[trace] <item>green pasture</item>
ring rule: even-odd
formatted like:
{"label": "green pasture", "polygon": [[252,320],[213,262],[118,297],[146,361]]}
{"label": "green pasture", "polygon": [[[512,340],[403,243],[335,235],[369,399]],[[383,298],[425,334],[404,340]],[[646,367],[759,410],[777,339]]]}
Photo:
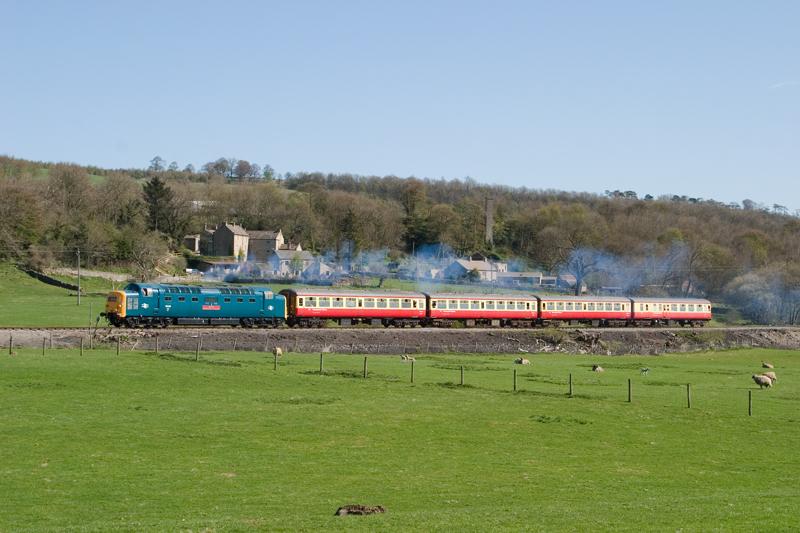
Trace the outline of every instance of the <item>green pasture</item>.
{"label": "green pasture", "polygon": [[[46,284],[29,276],[11,264],[0,264],[0,327],[25,326],[88,326],[90,319],[93,324],[99,314],[104,310],[106,294],[112,287],[111,282],[100,278],[81,278],[82,291],[81,306],[77,305],[76,292]],[[70,283],[76,283],[77,279],[60,276],[59,278]]]}
{"label": "green pasture", "polygon": [[[363,378],[363,356],[326,354],[321,374],[318,354],[286,354],[275,371],[272,356],[253,352],[200,353],[148,353],[108,348],[87,351],[26,349],[0,353],[0,531],[239,531],[243,530],[482,531],[502,530],[643,531],[790,531],[800,529],[800,455],[800,353],[785,351],[747,350],[688,355],[603,357],[529,354],[532,366],[512,365],[514,356],[418,355],[411,384],[411,364],[395,356],[370,356],[367,379]],[[780,382],[771,390],[758,390],[750,378],[764,359],[774,363]],[[385,515],[334,517],[336,507],[350,503],[386,506]],[[692,408],[686,404],[686,383],[692,383]],[[573,375],[574,395],[567,396],[568,374]],[[589,370],[594,362],[607,369],[600,375]],[[753,415],[748,417],[748,395],[752,391]],[[632,403],[627,402],[628,378],[632,383]],[[515,368],[518,392],[512,392]],[[463,365],[465,386],[459,385]]]}

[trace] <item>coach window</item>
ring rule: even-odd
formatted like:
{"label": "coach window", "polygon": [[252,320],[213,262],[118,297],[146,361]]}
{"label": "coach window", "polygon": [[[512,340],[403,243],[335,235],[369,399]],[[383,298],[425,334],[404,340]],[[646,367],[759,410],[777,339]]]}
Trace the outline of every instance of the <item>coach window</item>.
{"label": "coach window", "polygon": [[328,297],[320,297],[319,300],[319,306],[322,307],[330,307],[330,298]]}
{"label": "coach window", "polygon": [[399,299],[391,298],[387,301],[389,302],[389,308],[391,308],[396,309],[400,307],[399,302],[400,304]]}
{"label": "coach window", "polygon": [[375,299],[373,298],[365,298],[364,301],[364,307],[367,308],[374,308],[375,306]]}
{"label": "coach window", "polygon": [[566,305],[566,310],[568,311],[572,311],[573,309],[573,303],[571,302],[567,302]]}
{"label": "coach window", "polygon": [[412,303],[410,299],[402,299],[401,303],[401,307],[405,309],[408,309],[412,307]]}
{"label": "coach window", "polygon": [[621,309],[621,304],[619,303],[614,303],[614,310],[616,311],[620,311]]}
{"label": "coach window", "polygon": [[356,298],[346,298],[345,302],[346,306],[352,308],[357,306],[357,302]]}
{"label": "coach window", "polygon": [[449,300],[449,303],[448,308],[452,310],[457,310],[458,308],[458,301],[456,300]]}
{"label": "coach window", "polygon": [[460,300],[459,303],[459,309],[464,310],[470,309],[469,308],[469,302],[465,300]]}
{"label": "coach window", "polygon": [[688,304],[688,311],[690,312],[694,312],[694,304]]}
{"label": "coach window", "polygon": [[565,310],[564,309],[564,302],[557,302],[556,305],[556,310],[561,311]]}
{"label": "coach window", "polygon": [[438,301],[434,300],[432,300],[431,303],[431,307],[432,309],[436,309],[439,308]]}
{"label": "coach window", "polygon": [[316,305],[317,298],[315,297],[306,297],[306,307],[315,307]]}
{"label": "coach window", "polygon": [[298,300],[298,304],[297,302],[298,307],[304,307],[304,299],[303,297],[299,297]]}
{"label": "coach window", "polygon": [[333,298],[332,301],[332,307],[336,308],[340,308],[343,307],[343,299],[341,298]]}
{"label": "coach window", "polygon": [[605,310],[607,311],[611,311],[612,309],[612,304],[610,303],[605,303]]}
{"label": "coach window", "polygon": [[479,302],[477,301],[470,301],[470,309],[473,310],[479,310],[480,308]]}
{"label": "coach window", "polygon": [[495,302],[497,311],[498,310],[506,310],[505,301],[498,301],[496,302]]}
{"label": "coach window", "polygon": [[387,300],[383,298],[379,298],[376,302],[376,307],[379,308],[386,308],[387,306]]}
{"label": "coach window", "polygon": [[494,310],[495,308],[495,302],[493,301],[486,301],[485,304],[485,309],[490,310]]}
{"label": "coach window", "polygon": [[686,304],[680,304],[680,311],[685,312],[686,310]]}
{"label": "coach window", "polygon": [[670,308],[672,309],[670,310],[674,312],[678,311],[678,305],[676,304],[671,304]]}
{"label": "coach window", "polygon": [[588,303],[587,306],[587,310],[590,311],[594,311],[595,309],[595,304],[593,303]]}
{"label": "coach window", "polygon": [[530,306],[529,302],[516,301],[516,306],[517,310],[519,310],[523,311],[530,308]]}
{"label": "coach window", "polygon": [[542,303],[542,308],[543,310],[547,310],[548,308],[547,303],[543,302]]}

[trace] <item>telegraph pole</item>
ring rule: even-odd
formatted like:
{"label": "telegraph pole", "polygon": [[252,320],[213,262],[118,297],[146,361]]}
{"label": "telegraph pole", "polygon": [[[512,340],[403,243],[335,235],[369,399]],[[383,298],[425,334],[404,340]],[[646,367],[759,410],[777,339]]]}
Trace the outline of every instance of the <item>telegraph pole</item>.
{"label": "telegraph pole", "polygon": [[80,277],[80,248],[76,249],[77,259],[77,288],[78,286],[77,293],[77,304],[79,307],[80,303],[81,294]]}

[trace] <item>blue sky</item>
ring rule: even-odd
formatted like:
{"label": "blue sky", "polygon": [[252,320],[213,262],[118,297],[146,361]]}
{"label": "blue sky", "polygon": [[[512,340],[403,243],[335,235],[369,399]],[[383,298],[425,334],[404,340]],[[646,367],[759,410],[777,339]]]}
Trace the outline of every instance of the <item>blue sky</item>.
{"label": "blue sky", "polygon": [[198,165],[224,155],[272,165],[278,172],[313,171],[447,178],[472,177],[481,182],[595,192],[630,189],[655,195],[673,193],[730,201],[746,199],[800,209],[800,1],[669,1],[325,2],[33,2],[0,0],[0,153],[26,158],[117,167],[144,167],[153,156]]}

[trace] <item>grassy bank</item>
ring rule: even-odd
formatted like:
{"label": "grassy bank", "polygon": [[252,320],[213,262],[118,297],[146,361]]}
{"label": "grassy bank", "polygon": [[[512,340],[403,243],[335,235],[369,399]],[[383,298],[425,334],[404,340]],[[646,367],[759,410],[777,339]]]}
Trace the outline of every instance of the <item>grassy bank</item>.
{"label": "grassy bank", "polygon": [[[533,355],[530,368],[511,365],[513,357],[421,356],[415,362],[415,383],[410,383],[411,367],[396,357],[370,357],[368,379],[363,379],[363,356],[327,356],[320,375],[318,354],[286,356],[274,372],[272,359],[253,353],[203,353],[195,363],[193,353],[160,354],[93,350],[80,357],[76,350],[19,350],[16,356],[0,355],[0,465],[0,530],[311,530],[630,530],[790,530],[799,528],[796,444],[800,441],[800,353],[756,350],[658,357],[605,357]],[[780,380],[774,390],[758,390],[749,378],[766,358],[774,363]],[[387,506],[388,514],[365,517],[333,517],[336,507],[349,503]],[[692,383],[693,408],[686,408],[685,383]],[[754,417],[747,414],[748,390],[754,394]],[[568,374],[573,373],[574,397],[567,397]],[[512,369],[517,368],[518,393],[512,393]],[[607,372],[591,373],[591,363],[602,363]],[[627,403],[627,379],[633,383],[633,402]],[[466,386],[458,385],[463,365]],[[640,375],[642,365],[650,368],[649,376]]]}

